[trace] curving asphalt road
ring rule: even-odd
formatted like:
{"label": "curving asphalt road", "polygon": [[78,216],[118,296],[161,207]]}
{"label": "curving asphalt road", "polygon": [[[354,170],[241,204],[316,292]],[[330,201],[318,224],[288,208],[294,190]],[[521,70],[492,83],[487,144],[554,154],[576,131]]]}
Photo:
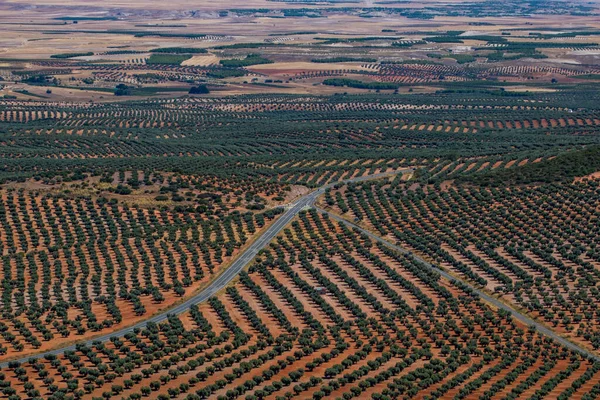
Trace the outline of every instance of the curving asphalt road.
{"label": "curving asphalt road", "polygon": [[[191,305],[204,302],[228,285],[258,253],[261,249],[265,248],[304,207],[313,207],[316,200],[327,189],[339,184],[358,182],[392,176],[402,172],[413,172],[413,169],[405,169],[387,173],[382,173],[349,179],[325,185],[301,197],[294,203],[256,240],[234,260],[232,264],[205,288],[189,299],[161,313],[126,328],[108,334],[77,342],[71,345],[39,353],[11,361],[25,362],[33,358],[40,358],[51,354],[58,355],[68,351],[74,351],[77,344],[85,343],[89,344],[95,341],[107,341],[112,337],[119,337],[131,332],[137,328],[143,328],[150,322],[158,323],[166,320],[168,315],[184,313]],[[7,368],[9,361],[0,363],[0,368]]]}
{"label": "curving asphalt road", "polygon": [[529,326],[535,326],[537,331],[555,340],[567,348],[580,353],[596,361],[600,361],[600,357],[593,353],[558,335],[544,325],[534,320],[494,297],[475,287],[468,282],[464,280],[449,274],[406,249],[390,242],[349,221],[318,207],[314,207],[320,212],[328,215],[335,220],[344,223],[365,233],[368,237],[389,247],[403,254],[410,254],[413,259],[429,269],[434,271],[449,280],[459,281],[481,297],[486,302],[496,307],[510,312],[515,319]]}

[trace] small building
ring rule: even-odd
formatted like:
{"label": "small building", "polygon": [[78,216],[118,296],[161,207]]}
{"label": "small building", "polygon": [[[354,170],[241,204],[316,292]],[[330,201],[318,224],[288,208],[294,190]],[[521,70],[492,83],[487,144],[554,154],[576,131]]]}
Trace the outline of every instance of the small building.
{"label": "small building", "polygon": [[315,289],[318,294],[322,295],[327,293],[327,290],[323,287],[316,287]]}

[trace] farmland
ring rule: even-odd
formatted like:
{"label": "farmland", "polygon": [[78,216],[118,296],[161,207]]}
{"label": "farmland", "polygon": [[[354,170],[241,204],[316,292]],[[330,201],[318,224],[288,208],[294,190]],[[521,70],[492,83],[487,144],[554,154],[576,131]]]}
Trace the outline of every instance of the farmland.
{"label": "farmland", "polygon": [[0,1],[0,350],[0,399],[247,399],[596,399],[600,394],[600,60],[600,5],[596,2],[403,2],[281,1],[152,3],[141,1],[106,2]]}

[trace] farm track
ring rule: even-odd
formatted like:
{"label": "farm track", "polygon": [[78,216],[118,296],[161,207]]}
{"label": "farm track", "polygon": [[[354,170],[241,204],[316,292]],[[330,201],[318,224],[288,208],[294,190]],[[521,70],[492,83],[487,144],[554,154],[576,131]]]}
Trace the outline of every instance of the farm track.
{"label": "farm track", "polygon": [[403,254],[410,254],[412,258],[429,269],[439,274],[446,279],[450,280],[459,281],[470,289],[475,293],[484,301],[499,309],[502,309],[509,312],[519,321],[529,326],[533,326],[541,333],[553,339],[562,345],[569,349],[580,353],[596,361],[600,361],[600,356],[597,355],[560,336],[543,324],[536,321],[507,304],[489,295],[483,291],[478,289],[466,281],[450,274],[432,264],[415,254],[400,246],[394,244],[351,222],[312,204],[318,211],[326,214],[336,221],[341,222],[364,233],[370,238],[390,248]]}
{"label": "farm track", "polygon": [[335,185],[372,180],[406,172],[413,172],[413,169],[405,169],[392,172],[386,172],[352,178],[324,185],[296,200],[272,225],[232,262],[232,264],[217,277],[206,287],[198,293],[187,300],[147,319],[123,329],[83,341],[76,341],[70,345],[31,355],[18,359],[11,360],[0,363],[0,368],[7,368],[10,361],[16,361],[22,363],[32,359],[41,358],[47,355],[60,355],[67,351],[75,351],[78,344],[90,344],[97,341],[106,342],[112,337],[119,337],[132,332],[138,328],[144,328],[149,322],[158,323],[166,321],[169,315],[180,314],[188,310],[192,305],[204,302],[227,286],[245,267],[257,254],[260,250],[264,248],[306,207],[313,207],[318,197],[324,193],[326,189]]}

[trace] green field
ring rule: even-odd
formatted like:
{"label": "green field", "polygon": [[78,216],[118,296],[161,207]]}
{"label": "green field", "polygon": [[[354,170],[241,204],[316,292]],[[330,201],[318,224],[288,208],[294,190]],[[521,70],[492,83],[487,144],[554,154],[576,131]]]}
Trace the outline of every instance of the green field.
{"label": "green field", "polygon": [[153,53],[145,62],[150,65],[157,64],[164,64],[179,65],[183,62],[191,58],[191,55],[164,54],[162,53]]}

